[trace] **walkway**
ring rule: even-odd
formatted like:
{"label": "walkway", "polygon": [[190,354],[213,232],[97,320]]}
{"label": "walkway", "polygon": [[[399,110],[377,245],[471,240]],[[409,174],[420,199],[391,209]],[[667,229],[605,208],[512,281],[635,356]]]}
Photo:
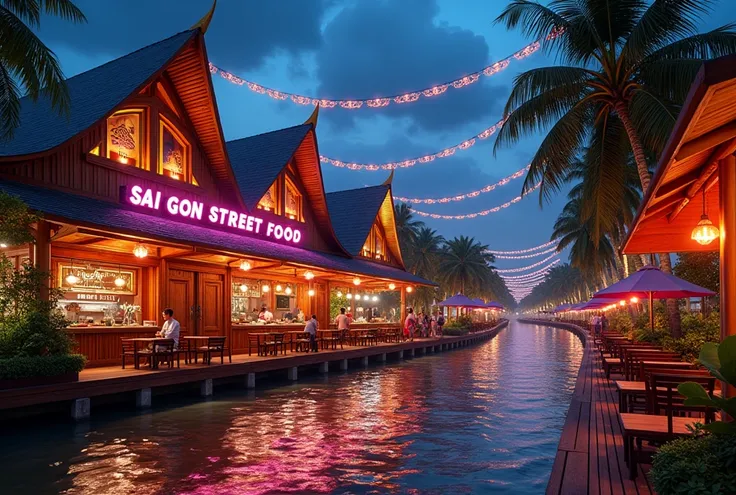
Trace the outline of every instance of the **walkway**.
{"label": "walkway", "polygon": [[607,380],[603,372],[599,354],[594,348],[587,332],[574,325],[528,320],[526,321],[575,330],[583,339],[586,345],[576,385],[561,436],[546,494],[653,494],[654,490],[647,481],[646,470],[641,469],[635,481],[628,480],[628,470],[624,461],[623,437],[618,417],[618,401],[615,386]]}

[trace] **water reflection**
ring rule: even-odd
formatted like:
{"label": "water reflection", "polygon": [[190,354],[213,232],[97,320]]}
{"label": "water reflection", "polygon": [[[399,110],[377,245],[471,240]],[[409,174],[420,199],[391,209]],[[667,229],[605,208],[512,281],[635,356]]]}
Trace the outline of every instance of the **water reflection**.
{"label": "water reflection", "polygon": [[234,392],[210,402],[182,405],[137,416],[97,418],[85,433],[63,427],[40,428],[30,435],[10,434],[2,449],[15,454],[2,466],[8,492],[88,494],[184,494],[371,493],[539,493],[544,491],[582,354],[581,342],[564,330],[514,323],[491,341],[475,347],[350,373],[311,378],[296,385],[244,394]]}

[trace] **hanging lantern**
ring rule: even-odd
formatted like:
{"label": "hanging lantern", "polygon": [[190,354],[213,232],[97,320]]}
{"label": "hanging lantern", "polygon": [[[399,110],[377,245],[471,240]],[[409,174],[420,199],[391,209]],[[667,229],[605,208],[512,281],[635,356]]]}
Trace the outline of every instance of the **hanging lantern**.
{"label": "hanging lantern", "polygon": [[353,299],[353,295],[351,293],[347,293],[346,298],[349,300]]}
{"label": "hanging lantern", "polygon": [[341,291],[337,291],[336,296],[339,298],[343,297],[343,293]]}
{"label": "hanging lantern", "polygon": [[306,280],[312,280],[315,276],[312,271],[308,271],[306,272],[305,272],[304,276]]}
{"label": "hanging lantern", "polygon": [[396,286],[394,283],[390,283],[388,286],[389,290],[395,290]]}
{"label": "hanging lantern", "polygon": [[268,293],[270,290],[270,286],[267,284],[263,284],[262,287],[262,292],[264,293]]}
{"label": "hanging lantern", "polygon": [[361,298],[360,294],[357,294],[354,296],[355,300],[361,300]]}
{"label": "hanging lantern", "polygon": [[290,295],[292,293],[292,289],[290,285],[287,285],[287,286],[284,291],[286,295]]}
{"label": "hanging lantern", "polygon": [[65,280],[68,284],[72,286],[76,285],[79,281],[79,277],[78,277],[72,272],[70,272],[65,279]]}
{"label": "hanging lantern", "polygon": [[275,290],[276,288],[276,292],[282,292],[283,289],[281,285],[279,284],[277,284]]}
{"label": "hanging lantern", "polygon": [[719,237],[720,233],[718,228],[710,220],[706,212],[706,194],[705,187],[703,187],[703,212],[701,219],[691,233],[691,239],[702,245],[707,245],[709,244]]}
{"label": "hanging lantern", "polygon": [[372,301],[374,302],[378,302],[379,299],[377,295],[375,295],[372,297]]}
{"label": "hanging lantern", "polygon": [[353,279],[353,283],[355,286],[359,286],[361,282],[360,278],[356,277]]}
{"label": "hanging lantern", "polygon": [[137,243],[133,250],[133,254],[138,258],[143,258],[147,257],[148,253],[148,250],[143,244]]}
{"label": "hanging lantern", "polygon": [[635,304],[639,302],[639,298],[635,296],[631,298],[630,301],[633,304]]}
{"label": "hanging lantern", "polygon": [[245,271],[247,271],[251,269],[252,268],[252,264],[248,261],[246,260],[242,260],[240,263],[240,270]]}
{"label": "hanging lantern", "polygon": [[248,286],[244,283],[240,285],[239,288],[242,293],[244,293],[248,291]]}
{"label": "hanging lantern", "polygon": [[413,291],[413,287],[409,286],[408,287],[407,285],[406,290],[407,293],[411,293]]}
{"label": "hanging lantern", "polygon": [[313,297],[315,295],[315,291],[313,289],[309,289],[308,292],[309,297]]}

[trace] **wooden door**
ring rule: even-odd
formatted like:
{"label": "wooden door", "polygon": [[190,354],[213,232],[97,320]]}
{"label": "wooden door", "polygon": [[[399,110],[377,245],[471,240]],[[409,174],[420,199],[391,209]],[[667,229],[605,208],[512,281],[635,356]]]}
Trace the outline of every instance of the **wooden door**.
{"label": "wooden door", "polygon": [[170,308],[174,310],[174,318],[180,322],[180,336],[187,335],[196,335],[196,327],[195,272],[173,269],[168,269],[168,283],[167,298],[164,302],[164,308]]}
{"label": "wooden door", "polygon": [[198,287],[199,325],[199,335],[223,336],[226,335],[226,329],[224,325],[225,319],[224,276],[220,274],[206,273],[198,273]]}

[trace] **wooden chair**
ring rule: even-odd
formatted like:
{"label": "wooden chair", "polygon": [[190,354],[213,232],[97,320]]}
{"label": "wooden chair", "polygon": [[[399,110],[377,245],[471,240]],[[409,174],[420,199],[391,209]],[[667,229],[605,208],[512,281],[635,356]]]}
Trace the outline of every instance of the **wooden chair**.
{"label": "wooden chair", "polygon": [[304,331],[304,335],[297,335],[292,341],[294,347],[291,349],[297,352],[310,352],[310,338],[308,333]]}
{"label": "wooden chair", "polygon": [[271,353],[271,348],[273,351],[273,355],[278,355],[280,349],[284,355],[286,351],[285,333],[275,333],[269,336],[270,340],[266,341],[264,344],[264,350],[267,355]]}
{"label": "wooden chair", "polygon": [[328,337],[324,337],[321,339],[322,343],[322,348],[326,350],[332,348],[332,350],[337,350],[337,344],[339,343],[341,349],[343,349],[343,338],[336,332],[332,332],[334,333],[330,333]]}
{"label": "wooden chair", "polygon": [[159,364],[163,362],[167,363],[169,368],[173,368],[174,358],[176,359],[177,368],[180,367],[179,354],[174,349],[174,341],[168,339],[166,340],[156,341],[151,349],[138,350],[138,357],[149,357],[152,370],[153,369],[158,368]]}
{"label": "wooden chair", "polygon": [[263,351],[263,345],[260,344],[259,340],[259,336],[255,335],[248,334],[248,355],[251,356],[252,349],[255,349],[257,351],[257,355],[262,355]]}
{"label": "wooden chair", "polygon": [[136,355],[135,351],[136,343],[132,341],[127,340],[123,338],[121,341],[122,353],[121,351],[122,361],[122,369],[125,369],[126,361],[126,356],[130,356],[134,361],[134,368],[139,370],[139,362],[136,361]]}
{"label": "wooden chair", "polygon": [[[221,360],[221,364],[224,364],[224,356],[226,348],[225,344],[226,340],[226,337],[210,337],[207,341],[207,345],[199,347],[195,351],[195,361],[196,359],[196,353],[201,352],[203,355],[203,359],[207,365],[211,364],[212,355],[216,355],[219,353]],[[230,363],[233,361],[230,355]]]}
{"label": "wooden chair", "polygon": [[627,380],[636,380],[641,361],[650,361],[659,359],[666,360],[681,359],[681,355],[675,352],[664,351],[656,349],[636,348],[632,348],[623,350],[623,359],[624,363],[623,374]]}
{"label": "wooden chair", "polygon": [[[624,459],[627,463],[629,468],[629,477],[632,481],[637,477],[637,464],[649,462],[649,455],[642,450],[643,440],[659,443],[669,441],[678,437],[688,436],[692,433],[687,427],[698,421],[698,418],[676,416],[676,413],[687,413],[698,412],[704,414],[704,422],[708,422],[713,419],[714,415],[711,409],[705,406],[684,406],[684,399],[677,391],[677,386],[682,383],[690,381],[702,384],[712,397],[716,378],[688,375],[656,373],[651,374],[647,391],[648,397],[647,401],[650,414],[619,413],[624,439]],[[665,416],[655,414],[664,412]]]}

